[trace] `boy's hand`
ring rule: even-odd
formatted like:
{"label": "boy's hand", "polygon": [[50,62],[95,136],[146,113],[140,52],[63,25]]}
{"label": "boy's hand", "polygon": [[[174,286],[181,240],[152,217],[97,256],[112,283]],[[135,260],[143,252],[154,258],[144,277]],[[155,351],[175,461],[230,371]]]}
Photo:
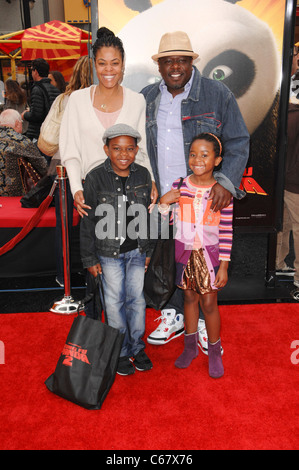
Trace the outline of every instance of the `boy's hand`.
{"label": "boy's hand", "polygon": [[98,274],[102,274],[102,269],[100,263],[99,263],[95,265],[87,268],[87,269],[93,277],[97,277]]}
{"label": "boy's hand", "polygon": [[180,197],[180,190],[178,189],[172,189],[160,198],[160,204],[170,204],[178,202]]}
{"label": "boy's hand", "polygon": [[77,210],[79,214],[83,219],[84,215],[88,216],[88,213],[83,209],[91,209],[91,207],[87,205],[85,205],[85,202],[82,189],[76,192],[74,196],[74,202]]}
{"label": "boy's hand", "polygon": [[147,271],[150,261],[151,258],[150,257],[146,257],[145,264],[145,273]]}

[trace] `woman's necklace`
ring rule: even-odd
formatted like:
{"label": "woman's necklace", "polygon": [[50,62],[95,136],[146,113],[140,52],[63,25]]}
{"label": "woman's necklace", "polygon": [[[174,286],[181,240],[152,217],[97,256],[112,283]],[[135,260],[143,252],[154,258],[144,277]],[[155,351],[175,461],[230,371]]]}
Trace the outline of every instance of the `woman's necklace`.
{"label": "woman's necklace", "polygon": [[[100,110],[105,111],[106,111],[108,107],[112,105],[113,107],[113,101],[118,99],[119,92],[121,89],[121,87],[118,87],[117,92],[116,90],[115,96],[110,97],[110,103],[103,103],[99,104],[99,106]],[[96,90],[96,94],[98,95],[98,98],[100,98],[100,90],[99,92],[97,88]],[[109,101],[109,98],[108,99]]]}

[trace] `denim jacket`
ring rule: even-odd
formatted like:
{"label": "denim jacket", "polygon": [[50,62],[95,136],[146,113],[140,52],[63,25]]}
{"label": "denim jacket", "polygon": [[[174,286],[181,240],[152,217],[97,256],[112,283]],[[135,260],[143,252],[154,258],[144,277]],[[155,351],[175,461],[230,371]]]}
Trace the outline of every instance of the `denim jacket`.
{"label": "denim jacket", "polygon": [[[88,212],[88,216],[84,216],[80,224],[80,247],[82,263],[84,268],[96,265],[99,261],[97,255],[118,258],[120,251],[120,241],[123,227],[126,222],[126,203],[123,197],[123,187],[120,177],[113,171],[109,157],[105,162],[95,168],[88,173],[84,184],[84,202],[92,208]],[[154,245],[149,238],[149,216],[148,207],[151,201],[150,197],[152,186],[151,176],[147,169],[133,162],[130,167],[130,172],[126,182],[126,194],[130,208],[133,207],[134,222],[133,231],[137,240],[140,252],[150,256]]]}
{"label": "denim jacket", "polygon": [[[202,76],[197,68],[193,67],[195,72],[191,89],[187,99],[183,100],[181,107],[182,127],[184,139],[184,146],[187,171],[187,175],[192,174],[188,163],[189,149],[192,138],[203,132],[213,133],[221,139],[223,149],[221,170],[214,173],[215,178],[220,184],[231,192],[234,197],[240,199],[246,195],[239,187],[249,156],[249,134],[233,93],[222,83]],[[161,95],[158,83],[146,87],[140,92],[144,95],[147,104],[146,109],[147,148],[157,187],[160,195],[160,184],[158,172],[157,139],[158,135],[157,122],[157,116]]]}

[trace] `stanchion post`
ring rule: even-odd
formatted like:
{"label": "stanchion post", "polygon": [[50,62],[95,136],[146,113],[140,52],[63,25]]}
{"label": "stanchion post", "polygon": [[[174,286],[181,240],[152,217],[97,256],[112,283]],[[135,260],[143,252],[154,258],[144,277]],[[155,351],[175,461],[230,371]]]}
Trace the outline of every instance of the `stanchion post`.
{"label": "stanchion post", "polygon": [[64,298],[60,301],[55,302],[50,311],[54,313],[65,314],[69,314],[76,313],[80,304],[74,301],[71,295],[70,272],[70,262],[69,239],[68,222],[67,203],[66,182],[67,178],[66,174],[66,170],[61,164],[56,167],[58,181],[59,185],[60,207],[62,234],[63,261],[64,273],[64,285],[65,293]]}

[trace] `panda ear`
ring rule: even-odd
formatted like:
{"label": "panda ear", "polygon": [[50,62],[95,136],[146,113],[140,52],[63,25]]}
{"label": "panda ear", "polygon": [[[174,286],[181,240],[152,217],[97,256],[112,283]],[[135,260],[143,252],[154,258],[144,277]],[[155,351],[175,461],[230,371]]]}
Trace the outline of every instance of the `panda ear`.
{"label": "panda ear", "polygon": [[239,1],[242,1],[240,0],[223,0],[229,3],[235,4],[236,3]]}
{"label": "panda ear", "polygon": [[150,0],[124,0],[125,5],[132,10],[142,12],[152,7],[152,4]]}

